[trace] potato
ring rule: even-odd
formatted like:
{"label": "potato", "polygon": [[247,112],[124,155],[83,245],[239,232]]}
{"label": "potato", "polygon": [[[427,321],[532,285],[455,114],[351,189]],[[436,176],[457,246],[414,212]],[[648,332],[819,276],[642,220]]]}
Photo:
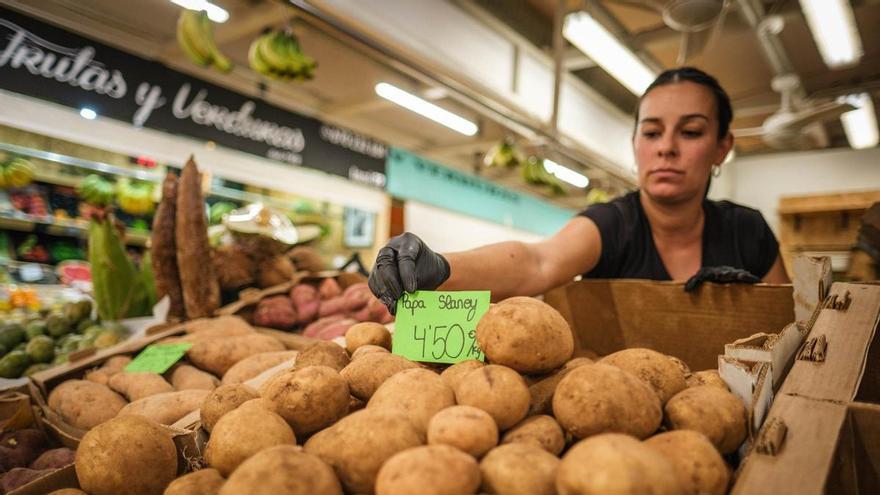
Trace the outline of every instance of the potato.
{"label": "potato", "polygon": [[121,372],[132,360],[132,358],[128,356],[114,356],[105,361],[104,363],[100,368],[90,371],[85,374],[85,380],[91,381],[105,385],[107,385],[110,377],[117,373]]}
{"label": "potato", "polygon": [[257,392],[247,385],[241,384],[233,384],[231,385],[221,385],[205,397],[202,402],[200,408],[201,423],[205,430],[210,432],[219,419],[228,412],[234,410],[242,404],[250,400],[259,398]]}
{"label": "potato", "polygon": [[404,413],[413,423],[424,437],[427,433],[429,422],[433,416],[441,410],[455,405],[455,395],[453,391],[442,379],[437,373],[429,370],[416,368],[402,371],[388,378],[374,393],[367,404],[367,408],[392,408]]}
{"label": "potato", "polygon": [[730,470],[712,443],[700,432],[688,430],[678,430],[659,434],[645,440],[644,444],[654,448],[670,461],[685,495],[723,495],[727,493],[727,489],[730,479]]}
{"label": "potato", "polygon": [[284,351],[285,347],[279,340],[266,335],[254,334],[196,341],[187,352],[188,359],[196,366],[220,376],[224,374],[236,363],[252,355],[265,352]]}
{"label": "potato", "polygon": [[665,356],[672,361],[677,366],[678,366],[682,373],[687,379],[692,373],[689,367],[685,362],[678,358],[674,356],[670,355]]}
{"label": "potato", "polygon": [[616,352],[602,358],[598,363],[615,366],[634,375],[649,385],[657,394],[664,405],[672,396],[686,388],[685,376],[680,367],[666,355],[649,349],[639,348],[633,348]]}
{"label": "potato", "polygon": [[163,495],[217,495],[225,482],[224,478],[220,474],[216,469],[210,468],[207,468],[189,473],[174,480],[165,490]]}
{"label": "potato", "polygon": [[389,350],[379,346],[368,344],[360,347],[354,351],[351,355],[351,361],[361,356],[371,353],[389,353]]}
{"label": "potato", "polygon": [[628,435],[615,433],[606,433],[593,436],[577,443],[563,457],[557,473],[556,486],[559,495],[675,495],[683,492],[674,473],[672,464],[659,452]]}
{"label": "potato", "polygon": [[694,387],[702,385],[709,385],[718,387],[726,391],[730,391],[725,381],[720,376],[717,370],[712,369],[710,370],[697,371],[687,378],[686,382],[688,387]]}
{"label": "potato", "polygon": [[463,405],[469,405],[482,409],[491,415],[501,431],[508,429],[523,419],[528,411],[530,397],[526,385],[521,376],[511,369],[501,365],[487,365],[467,373],[461,380],[455,390],[456,403]]}
{"label": "potato", "polygon": [[376,345],[384,348],[390,351],[392,344],[392,338],[390,333],[386,327],[378,323],[370,322],[365,322],[356,324],[349,328],[345,335],[346,344],[346,348],[349,353],[353,353],[358,348],[364,345]]}
{"label": "potato", "polygon": [[437,412],[429,421],[427,435],[428,444],[433,445],[443,444],[450,445],[477,458],[481,457],[498,444],[498,428],[493,418],[486,412],[476,407],[463,405],[456,405]]}
{"label": "potato", "polygon": [[313,366],[328,366],[339,372],[350,363],[350,359],[344,348],[334,342],[326,341],[321,341],[311,346],[301,353],[297,358],[296,364],[298,367]]}
{"label": "potato", "polygon": [[348,383],[352,395],[362,400],[368,400],[383,382],[396,373],[407,369],[418,368],[419,365],[398,355],[387,353],[370,353],[359,358],[351,363],[341,370],[341,375]]}
{"label": "potato", "polygon": [[259,375],[263,372],[284,362],[297,357],[299,353],[298,351],[289,350],[287,351],[265,352],[250,356],[238,362],[230,368],[222,377],[222,384],[233,384],[245,382]]}
{"label": "potato", "polygon": [[189,365],[183,364],[174,368],[171,373],[171,384],[177,390],[213,390],[221,383],[215,376]]}
{"label": "potato", "polygon": [[184,329],[187,334],[202,333],[202,332],[214,334],[216,336],[224,335],[226,336],[250,334],[255,333],[255,329],[245,320],[238,316],[230,315],[213,318],[200,318],[189,321],[184,325]]}
{"label": "potato", "polygon": [[90,495],[85,492],[81,490],[73,488],[65,488],[57,490],[48,493],[48,495]]}
{"label": "potato", "polygon": [[67,448],[57,448],[48,450],[39,455],[39,457],[31,463],[29,467],[32,469],[40,470],[47,469],[58,469],[74,463],[75,459],[75,450]]}
{"label": "potato", "polygon": [[221,417],[213,427],[205,452],[205,459],[210,466],[216,469],[224,476],[228,476],[243,462],[261,450],[278,445],[296,445],[296,438],[294,432],[282,417],[264,407],[262,399],[253,399]]}
{"label": "potato", "polygon": [[493,448],[480,462],[480,471],[482,478],[482,492],[497,495],[556,495],[555,482],[556,476],[561,460],[554,455],[548,452],[537,444],[525,443],[514,443]]}
{"label": "potato", "polygon": [[657,394],[645,383],[633,375],[613,366],[602,364],[586,364],[569,371],[560,382],[553,397],[552,406],[555,417],[563,428],[577,438],[583,438],[602,433],[610,432],[625,433],[641,438],[646,438],[655,432],[660,425],[662,418],[662,408]]}
{"label": "potato", "polygon": [[506,432],[501,440],[501,444],[520,443],[533,443],[553,455],[558,456],[562,451],[565,445],[565,441],[564,434],[561,427],[553,417],[545,415],[540,415],[529,417]]}
{"label": "potato", "polygon": [[276,376],[269,381],[261,395],[267,402],[272,411],[278,414],[302,437],[329,426],[347,414],[350,395],[347,383],[335,369],[325,366],[307,366],[289,371]]}
{"label": "potato", "polygon": [[454,391],[463,376],[473,370],[484,367],[486,364],[481,361],[472,359],[458,362],[443,370],[440,376]]}
{"label": "potato", "polygon": [[78,428],[88,430],[116,416],[126,405],[125,399],[106,386],[92,381],[76,380],[69,380],[52,389],[48,398],[48,406],[54,411],[59,414],[66,423]]}
{"label": "potato", "polygon": [[460,495],[475,494],[480,485],[480,469],[474,458],[448,445],[430,445],[407,449],[392,456],[379,470],[375,487],[377,495],[407,495],[417,493],[432,495]]}
{"label": "potato", "polygon": [[577,367],[586,364],[593,364],[592,360],[587,358],[579,357],[568,361],[561,369],[554,373],[537,381],[529,386],[530,402],[528,415],[552,414],[552,401],[556,388],[561,380],[568,372]]}
{"label": "potato", "polygon": [[304,445],[305,452],[316,455],[333,468],[346,491],[352,493],[373,493],[375,481],[380,468],[391,456],[406,449],[418,446],[422,443],[419,433],[409,420],[399,412],[385,409],[365,409],[351,414],[330,427],[315,434]]}
{"label": "potato", "polygon": [[742,444],[746,436],[747,412],[741,400],[731,393],[712,385],[702,385],[696,387],[688,388],[673,397],[664,407],[666,428],[673,430],[685,429],[698,431],[706,435],[722,454],[732,453]]}
{"label": "potato", "polygon": [[157,423],[165,425],[171,425],[190,413],[198,409],[205,398],[211,392],[204,390],[184,390],[153,395],[128,404],[119,411],[118,415],[140,415]]}
{"label": "potato", "polygon": [[487,359],[492,363],[504,365],[522,373],[545,373],[560,367],[571,357],[574,350],[573,336],[568,324],[559,312],[546,303],[530,297],[512,297],[493,305],[479,321],[476,330],[476,338]]}
{"label": "potato", "polygon": [[220,491],[220,495],[342,495],[342,490],[338,479],[330,466],[315,455],[309,454],[298,447],[287,445],[282,445],[264,449],[244,462],[234,471]]}
{"label": "potato", "polygon": [[173,392],[175,388],[160,375],[156,373],[146,372],[121,372],[115,374],[109,379],[108,386],[113,390],[123,395],[130,401],[136,401],[143,398],[162,393]]}
{"label": "potato", "polygon": [[167,485],[177,476],[177,452],[170,434],[148,419],[138,416],[120,416],[95,427],[82,438],[76,453],[76,472],[80,487],[92,495],[113,495],[120,494],[137,495],[162,494]]}

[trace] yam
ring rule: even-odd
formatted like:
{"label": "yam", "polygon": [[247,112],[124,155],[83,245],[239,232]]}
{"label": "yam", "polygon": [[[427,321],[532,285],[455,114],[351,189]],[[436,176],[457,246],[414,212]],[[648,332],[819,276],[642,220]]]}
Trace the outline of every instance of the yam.
{"label": "yam", "polygon": [[383,382],[396,373],[404,370],[420,367],[415,363],[398,355],[387,353],[372,353],[363,356],[347,365],[340,373],[348,383],[352,395],[362,400],[368,400]]}
{"label": "yam", "polygon": [[189,319],[211,316],[219,306],[220,300],[219,285],[210,260],[211,252],[207,230],[207,220],[201,186],[201,177],[192,156],[183,168],[178,184],[175,223],[175,244],[178,268],[186,315]]}
{"label": "yam", "polygon": [[245,320],[242,317],[234,315],[226,315],[213,318],[200,318],[189,321],[184,325],[184,329],[187,334],[200,333],[212,334],[216,336],[230,336],[251,334],[255,333],[255,329]]}
{"label": "yam", "polygon": [[438,412],[430,419],[427,432],[428,445],[446,444],[454,447],[478,459],[498,444],[498,428],[493,418],[486,412],[476,407],[463,405],[458,405],[449,407]]}
{"label": "yam", "polygon": [[563,457],[557,473],[556,486],[559,495],[676,495],[683,492],[674,471],[672,464],[660,453],[631,436],[617,433],[606,433],[593,436],[577,443]]}
{"label": "yam", "polygon": [[349,353],[353,353],[358,348],[364,345],[375,345],[380,346],[390,351],[392,344],[392,338],[390,333],[386,327],[378,323],[370,322],[364,322],[353,325],[349,328],[345,334],[346,348]]}
{"label": "yam", "polygon": [[497,495],[556,495],[555,482],[558,469],[561,462],[555,455],[549,453],[538,445],[529,443],[514,443],[493,448],[482,460],[479,467],[482,479],[482,491],[488,494]]}
{"label": "yam", "polygon": [[714,385],[702,385],[684,390],[672,398],[665,406],[665,422],[668,429],[673,430],[685,429],[701,432],[711,441],[722,454],[732,453],[742,444],[746,436],[747,412],[741,400],[731,393]]}
{"label": "yam", "polygon": [[195,342],[187,352],[188,359],[196,366],[220,376],[226,373],[233,365],[249,356],[265,352],[284,351],[285,347],[277,338],[256,334],[199,341]]}
{"label": "yam", "polygon": [[175,390],[214,390],[221,382],[213,375],[186,364],[175,366],[171,373],[171,383]]}
{"label": "yam", "polygon": [[202,402],[211,392],[204,390],[184,390],[182,391],[168,392],[154,395],[129,403],[119,411],[118,416],[139,415],[159,424],[166,425],[171,425],[193,411],[198,410]]}
{"label": "yam", "polygon": [[205,452],[205,460],[223,476],[228,476],[244,461],[264,449],[278,445],[296,445],[296,438],[294,432],[283,418],[266,408],[261,399],[253,399],[222,416],[212,428]]}
{"label": "yam", "polygon": [[17,468],[29,468],[39,470],[49,466],[36,465],[40,455],[48,446],[49,440],[43,431],[33,428],[27,428],[3,433],[0,437],[0,473]]}
{"label": "yam", "polygon": [[247,493],[251,495],[342,495],[342,488],[332,468],[317,456],[304,452],[301,448],[288,445],[282,445],[264,449],[241,464],[231,475],[220,491],[220,495],[238,495]]}
{"label": "yam", "polygon": [[476,338],[487,359],[492,363],[507,366],[521,373],[546,373],[560,367],[571,357],[574,350],[573,336],[568,324],[559,312],[546,303],[530,297],[514,297],[502,301],[490,307],[478,323],[476,329]]}
{"label": "yam", "polygon": [[417,493],[428,495],[462,495],[475,494],[480,485],[480,469],[474,458],[448,445],[430,445],[416,447],[399,452],[387,460],[378,473],[375,489],[377,495],[407,495]]}
{"label": "yam", "polygon": [[76,472],[80,487],[92,495],[115,495],[123,493],[130,495],[160,495],[177,474],[177,451],[170,435],[154,423],[143,417],[131,415],[118,417],[95,427],[82,438],[76,453]]}
{"label": "yam", "polygon": [[504,366],[496,365],[488,365],[469,372],[462,378],[455,390],[456,403],[463,405],[469,405],[482,409],[491,415],[496,422],[500,431],[508,429],[522,420],[527,415],[530,397],[527,386],[521,376],[513,370]]}
{"label": "yam", "polygon": [[325,301],[341,296],[343,292],[341,288],[333,278],[326,278],[318,285],[318,292],[321,299]]}
{"label": "yam", "polygon": [[219,419],[227,413],[235,409],[244,403],[253,399],[259,398],[257,392],[250,387],[244,384],[225,384],[220,386],[206,396],[203,400],[200,407],[200,413],[201,423],[205,430],[210,432]]}
{"label": "yam", "polygon": [[182,318],[186,315],[177,257],[176,230],[175,226],[177,213],[178,180],[176,174],[168,172],[165,177],[162,188],[162,197],[154,215],[150,239],[151,243],[151,265],[154,276],[157,300],[168,295],[170,303],[168,315],[174,318]]}
{"label": "yam", "polygon": [[262,395],[273,412],[281,416],[293,429],[297,435],[304,437],[334,423],[348,413],[349,397],[350,397],[348,385],[335,369],[325,366],[307,366],[297,368],[272,378],[267,384]]}
{"label": "yam", "polygon": [[111,419],[119,413],[127,404],[126,400],[106,386],[92,381],[76,380],[69,380],[62,383],[50,392],[48,399],[48,407],[58,413],[65,422],[77,428],[88,430]]}
{"label": "yam", "polygon": [[169,383],[159,374],[150,372],[121,372],[112,376],[107,385],[113,390],[123,395],[131,402],[153,395],[170,392],[174,392],[174,387]]}
{"label": "yam", "polygon": [[540,415],[527,418],[506,432],[501,440],[501,444],[520,443],[531,443],[545,450],[554,456],[558,456],[562,451],[565,446],[565,440],[563,431],[559,424],[552,416],[544,415]]}
{"label": "yam", "polygon": [[730,470],[719,453],[711,442],[700,432],[688,430],[676,430],[662,433],[647,439],[644,443],[658,451],[671,463],[684,495],[723,495],[727,493],[727,489],[730,479]]}
{"label": "yam", "polygon": [[665,355],[649,349],[639,348],[632,348],[616,352],[602,358],[598,363],[615,366],[634,375],[650,386],[657,394],[663,405],[673,396],[686,388],[685,376],[680,366]]}
{"label": "yam", "polygon": [[350,363],[350,359],[343,347],[333,342],[322,341],[314,344],[303,351],[298,357],[296,363],[297,367],[312,366],[327,366],[339,372]]}
{"label": "yam", "polygon": [[346,491],[352,493],[373,493],[377,475],[382,465],[395,454],[406,449],[418,446],[422,443],[419,433],[405,416],[396,411],[383,409],[365,409],[348,415],[332,426],[313,435],[304,445],[305,452],[316,455],[332,467]]}
{"label": "yam", "polygon": [[263,372],[280,364],[293,359],[297,357],[298,351],[288,351],[266,352],[252,355],[236,363],[223,375],[222,384],[233,384],[245,382],[259,375]]}
{"label": "yam", "polygon": [[440,411],[456,404],[454,391],[441,379],[438,374],[426,369],[415,368],[401,371],[395,374],[382,383],[369,400],[366,408],[388,408],[398,410],[407,416],[413,423],[422,436],[427,435],[428,425],[432,417]]}
{"label": "yam", "polygon": [[0,479],[0,490],[3,493],[9,493],[27,484],[52,472],[54,470],[38,470],[26,468],[16,467],[3,475]]}
{"label": "yam", "polygon": [[225,482],[225,480],[216,469],[210,468],[205,468],[184,475],[171,482],[165,490],[163,495],[217,495]]}
{"label": "yam", "polygon": [[308,284],[298,284],[292,288],[289,296],[294,305],[298,324],[306,324],[314,320],[318,317],[318,312],[320,304],[320,298],[316,289],[312,286]]}
{"label": "yam", "polygon": [[30,468],[38,470],[49,469],[58,469],[74,463],[75,459],[75,450],[62,447],[48,450],[39,455],[39,457],[31,463]]}

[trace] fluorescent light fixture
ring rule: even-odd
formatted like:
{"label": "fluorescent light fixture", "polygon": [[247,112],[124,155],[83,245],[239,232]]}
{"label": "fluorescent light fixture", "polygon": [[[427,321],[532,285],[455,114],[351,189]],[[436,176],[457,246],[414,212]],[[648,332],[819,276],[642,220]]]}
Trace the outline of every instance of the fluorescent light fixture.
{"label": "fluorescent light fixture", "polygon": [[375,87],[375,92],[380,96],[399,105],[469,137],[476,134],[478,130],[478,126],[474,123],[427,101],[385,82],[380,82]]}
{"label": "fluorescent light fixture", "polygon": [[588,177],[582,174],[548,159],[544,159],[543,163],[545,170],[557,178],[574,186],[580,188],[586,188],[589,184],[590,181]]}
{"label": "fluorescent light fixture", "polygon": [[841,115],[841,121],[846,135],[851,147],[855,149],[860,149],[871,148],[877,146],[880,139],[878,136],[878,126],[874,106],[871,98],[868,93],[863,93],[859,94],[846,96],[845,100],[857,108]]}
{"label": "fluorescent light fixture", "polygon": [[229,13],[221,7],[207,0],[169,0],[173,3],[186,9],[206,12],[210,20],[216,23],[225,23],[229,18]]}
{"label": "fluorescent light fixture", "polygon": [[863,49],[849,0],[800,0],[801,7],[824,62],[830,68],[838,68],[856,64],[863,54]]}
{"label": "fluorescent light fixture", "polygon": [[565,21],[563,32],[565,38],[636,95],[641,95],[644,91],[656,77],[656,73],[649,68],[614,36],[592,17],[585,12],[577,12],[568,15]]}
{"label": "fluorescent light fixture", "polygon": [[97,116],[97,114],[93,109],[85,107],[80,109],[80,116],[88,120],[94,120]]}

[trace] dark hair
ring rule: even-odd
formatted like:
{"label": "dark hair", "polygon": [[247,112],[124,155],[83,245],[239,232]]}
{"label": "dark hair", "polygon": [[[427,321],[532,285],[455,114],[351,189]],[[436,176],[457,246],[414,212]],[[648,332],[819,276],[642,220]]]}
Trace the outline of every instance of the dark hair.
{"label": "dark hair", "polygon": [[657,77],[648,87],[639,99],[635,112],[636,127],[638,124],[639,108],[646,95],[654,88],[666,85],[687,81],[702,85],[710,89],[715,97],[719,125],[718,134],[719,140],[727,136],[733,116],[732,106],[728,95],[715,78],[701,70],[693,67],[682,67],[674,69],[666,70]]}

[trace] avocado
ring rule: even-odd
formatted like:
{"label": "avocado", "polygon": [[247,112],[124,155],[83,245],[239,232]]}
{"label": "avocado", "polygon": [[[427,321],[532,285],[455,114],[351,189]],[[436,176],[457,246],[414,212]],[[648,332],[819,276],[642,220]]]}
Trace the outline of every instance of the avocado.
{"label": "avocado", "polygon": [[48,333],[51,336],[55,338],[61,337],[71,332],[71,327],[70,322],[61,313],[52,313],[47,317],[46,321]]}
{"label": "avocado", "polygon": [[47,326],[45,322],[41,320],[35,320],[27,323],[25,330],[28,340],[32,339],[38,336],[46,335],[48,331]]}
{"label": "avocado", "polygon": [[37,336],[30,340],[27,345],[25,351],[33,363],[46,363],[51,361],[54,357],[54,342],[49,336]]}
{"label": "avocado", "polygon": [[3,345],[7,349],[12,349],[21,342],[25,340],[26,334],[25,329],[20,323],[7,323],[0,328],[0,345]]}
{"label": "avocado", "polygon": [[5,378],[19,378],[31,363],[30,359],[24,351],[13,351],[0,358],[0,377]]}

